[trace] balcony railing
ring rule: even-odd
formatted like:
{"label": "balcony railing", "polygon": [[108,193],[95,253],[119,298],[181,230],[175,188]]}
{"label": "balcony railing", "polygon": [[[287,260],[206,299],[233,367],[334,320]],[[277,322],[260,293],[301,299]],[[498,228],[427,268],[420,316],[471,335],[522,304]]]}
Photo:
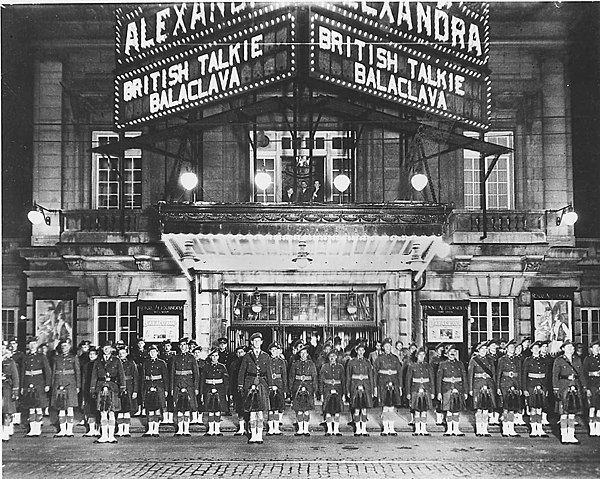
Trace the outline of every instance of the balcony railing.
{"label": "balcony railing", "polygon": [[158,233],[158,224],[154,210],[125,210],[125,211],[109,209],[97,210],[88,209],[84,210],[70,210],[62,212],[62,224],[61,241],[76,241],[84,235],[123,236],[131,238],[152,235]]}
{"label": "balcony railing", "polygon": [[[546,223],[544,211],[527,211],[506,210],[502,211],[487,211],[487,232],[513,233],[522,232],[534,233],[545,232],[545,227]],[[481,211],[459,210],[455,210],[450,217],[450,232],[484,232],[483,214]]]}

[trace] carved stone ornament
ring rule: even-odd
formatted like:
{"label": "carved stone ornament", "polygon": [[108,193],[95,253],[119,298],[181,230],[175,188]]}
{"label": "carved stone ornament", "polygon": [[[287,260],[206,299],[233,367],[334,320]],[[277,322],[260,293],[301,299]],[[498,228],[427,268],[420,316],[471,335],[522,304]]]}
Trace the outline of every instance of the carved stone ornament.
{"label": "carved stone ornament", "polygon": [[471,264],[472,258],[472,256],[468,255],[464,255],[466,256],[456,256],[454,259],[454,270],[457,272],[463,272],[468,271]]}

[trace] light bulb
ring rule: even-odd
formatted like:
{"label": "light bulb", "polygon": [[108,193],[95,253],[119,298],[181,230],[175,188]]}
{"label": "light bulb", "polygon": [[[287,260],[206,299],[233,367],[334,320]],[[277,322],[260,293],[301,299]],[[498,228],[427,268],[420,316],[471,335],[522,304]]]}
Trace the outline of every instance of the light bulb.
{"label": "light bulb", "polygon": [[38,225],[44,223],[45,219],[43,213],[37,210],[33,210],[28,212],[28,220],[34,225]]}
{"label": "light bulb", "polygon": [[421,191],[426,187],[428,183],[428,179],[426,175],[419,173],[421,174],[415,174],[411,179],[411,184],[415,190],[420,191]]}
{"label": "light bulb", "polygon": [[451,246],[447,243],[442,240],[439,240],[437,245],[436,248],[436,254],[439,258],[443,258],[447,257],[450,253],[451,249]]}
{"label": "light bulb", "polygon": [[576,212],[574,211],[569,211],[564,214],[560,224],[562,224],[566,226],[570,226],[574,225],[577,221],[578,220],[578,216]]}
{"label": "light bulb", "polygon": [[350,179],[347,175],[343,174],[339,174],[341,175],[336,176],[333,183],[337,190],[343,193],[347,190],[350,184]]}
{"label": "light bulb", "polygon": [[187,190],[190,191],[196,187],[198,183],[198,178],[196,174],[192,172],[184,172],[180,177],[180,182],[183,187]]}
{"label": "light bulb", "polygon": [[271,178],[269,174],[263,171],[256,173],[255,179],[255,183],[258,188],[264,191],[265,190],[270,186],[271,182]]}

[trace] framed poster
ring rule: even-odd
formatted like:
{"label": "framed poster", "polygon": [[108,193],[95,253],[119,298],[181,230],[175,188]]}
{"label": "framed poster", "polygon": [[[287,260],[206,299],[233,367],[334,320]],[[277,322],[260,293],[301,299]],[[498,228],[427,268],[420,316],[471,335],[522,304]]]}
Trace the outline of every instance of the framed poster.
{"label": "framed poster", "polygon": [[531,290],[532,294],[532,335],[535,340],[545,340],[550,341],[549,349],[551,353],[558,353],[563,342],[567,339],[573,340],[573,319],[572,315],[573,307],[573,289],[551,288],[547,289]]}
{"label": "framed poster", "polygon": [[183,334],[183,313],[185,301],[138,301],[137,304],[139,319],[141,323],[142,336],[145,341],[149,343],[158,343],[168,339],[176,342]]}
{"label": "framed poster", "polygon": [[74,344],[74,327],[73,300],[69,299],[37,299],[35,302],[35,334],[38,338],[40,344],[47,342],[49,349],[55,349],[61,340],[70,339]]}
{"label": "framed poster", "polygon": [[464,320],[463,316],[441,316],[429,315],[427,323],[427,343],[461,343],[464,341],[463,330]]}

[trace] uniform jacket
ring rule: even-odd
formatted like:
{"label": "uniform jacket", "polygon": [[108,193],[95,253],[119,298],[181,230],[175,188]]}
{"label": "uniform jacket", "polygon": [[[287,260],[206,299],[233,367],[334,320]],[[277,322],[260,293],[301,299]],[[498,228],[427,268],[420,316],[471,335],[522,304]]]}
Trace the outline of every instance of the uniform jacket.
{"label": "uniform jacket", "polygon": [[326,403],[326,398],[330,394],[332,389],[336,390],[341,396],[346,389],[345,380],[346,380],[344,367],[340,363],[336,362],[335,364],[326,363],[322,365],[319,376],[319,384],[318,393],[323,395],[323,402]]}
{"label": "uniform jacket", "polygon": [[[468,389],[474,392],[479,391],[485,384],[492,392],[492,394],[495,394],[496,388],[496,384],[495,371],[493,359],[487,356],[482,357],[476,354],[470,359],[467,375]],[[477,362],[479,361],[490,371],[487,371]]]}
{"label": "uniform jacket", "polygon": [[575,386],[581,393],[582,384],[581,380],[582,374],[582,364],[580,358],[574,354],[570,362],[566,356],[563,355],[556,358],[554,362],[552,374],[552,380],[553,388],[559,390],[559,397],[562,397],[564,392],[571,386]]}
{"label": "uniform jacket", "polygon": [[291,367],[289,373],[289,382],[291,389],[292,396],[294,396],[301,386],[305,386],[311,395],[317,394],[318,386],[318,380],[316,367],[314,363],[310,358],[304,361],[300,360],[294,362]]}
{"label": "uniform jacket", "polygon": [[7,388],[11,390],[12,394],[18,394],[20,386],[19,375],[15,361],[11,358],[7,358],[2,360],[2,387],[3,389]]}
{"label": "uniform jacket", "polygon": [[540,356],[536,357],[532,356],[525,358],[522,367],[521,385],[523,389],[528,391],[531,394],[536,387],[540,386],[547,390],[549,381],[548,366],[546,358]]}
{"label": "uniform jacket", "polygon": [[600,388],[600,355],[590,355],[585,358],[583,364],[583,374],[582,381],[585,388],[595,391],[598,391]]}
{"label": "uniform jacket", "polygon": [[416,394],[422,387],[429,395],[434,393],[434,378],[432,366],[425,362],[414,362],[409,365],[406,375],[406,382],[405,389],[407,393]]}
{"label": "uniform jacket", "polygon": [[172,394],[177,393],[176,389],[184,388],[195,391],[200,389],[200,375],[197,362],[191,353],[180,354],[174,356],[171,363],[170,374],[170,389]]}
{"label": "uniform jacket", "polygon": [[237,379],[238,385],[247,390],[254,384],[264,383],[262,384],[270,387],[272,380],[271,360],[269,355],[262,351],[261,350],[257,357],[252,349],[242,359]]}
{"label": "uniform jacket", "polygon": [[271,386],[276,386],[284,394],[288,392],[288,379],[287,364],[284,358],[278,357],[275,358],[271,357],[271,361],[272,379]]}
{"label": "uniform jacket", "polygon": [[80,388],[81,382],[81,375],[79,359],[75,356],[70,354],[65,355],[61,354],[55,357],[54,363],[52,369],[52,381],[53,397],[56,397],[58,390],[62,385],[68,392],[69,403],[69,407],[77,406],[78,402],[77,395],[77,388]]}
{"label": "uniform jacket", "polygon": [[463,394],[467,392],[467,379],[465,367],[463,363],[457,359],[452,360],[448,359],[440,362],[436,377],[436,386],[435,390],[436,394],[444,394],[455,388]]}
{"label": "uniform jacket", "polygon": [[402,388],[402,365],[397,356],[391,353],[387,354],[382,351],[375,359],[373,365],[374,373],[377,379],[377,385],[379,394],[381,394],[390,382],[399,390]]}
{"label": "uniform jacket", "polygon": [[132,359],[126,358],[125,360],[121,360],[122,366],[123,366],[126,389],[130,396],[134,392],[139,394],[140,390],[140,380],[139,375],[138,368],[136,364]]}
{"label": "uniform jacket", "polygon": [[46,386],[51,387],[51,369],[47,358],[44,354],[38,353],[31,354],[29,353],[23,357],[20,378],[21,388],[26,388],[32,383],[36,388],[40,388],[43,390]]}
{"label": "uniform jacket", "polygon": [[100,355],[94,363],[91,380],[90,388],[91,392],[99,392],[99,387],[106,382],[111,382],[119,386],[119,387],[123,392],[125,389],[125,376],[122,364],[120,360],[114,356],[104,357],[104,355]]}
{"label": "uniform jacket", "polygon": [[202,372],[201,382],[202,384],[202,392],[205,396],[206,401],[206,394],[216,388],[220,395],[224,396],[228,394],[230,389],[229,382],[229,374],[224,364],[218,363],[214,364],[211,362],[207,362]]}
{"label": "uniform jacket", "polygon": [[148,358],[144,363],[142,368],[141,381],[143,385],[143,390],[146,391],[151,385],[164,390],[162,391],[169,391],[170,387],[168,369],[166,363],[158,358],[154,360]]}
{"label": "uniform jacket", "polygon": [[357,357],[349,360],[346,366],[346,381],[347,395],[353,397],[358,386],[363,386],[366,395],[369,399],[373,396],[374,382],[373,368],[368,360],[364,358],[360,359]]}
{"label": "uniform jacket", "polygon": [[497,383],[498,388],[502,390],[503,395],[506,395],[508,390],[513,387],[517,390],[521,390],[521,359],[515,355],[510,356],[508,354],[501,357],[498,361],[496,373]]}

